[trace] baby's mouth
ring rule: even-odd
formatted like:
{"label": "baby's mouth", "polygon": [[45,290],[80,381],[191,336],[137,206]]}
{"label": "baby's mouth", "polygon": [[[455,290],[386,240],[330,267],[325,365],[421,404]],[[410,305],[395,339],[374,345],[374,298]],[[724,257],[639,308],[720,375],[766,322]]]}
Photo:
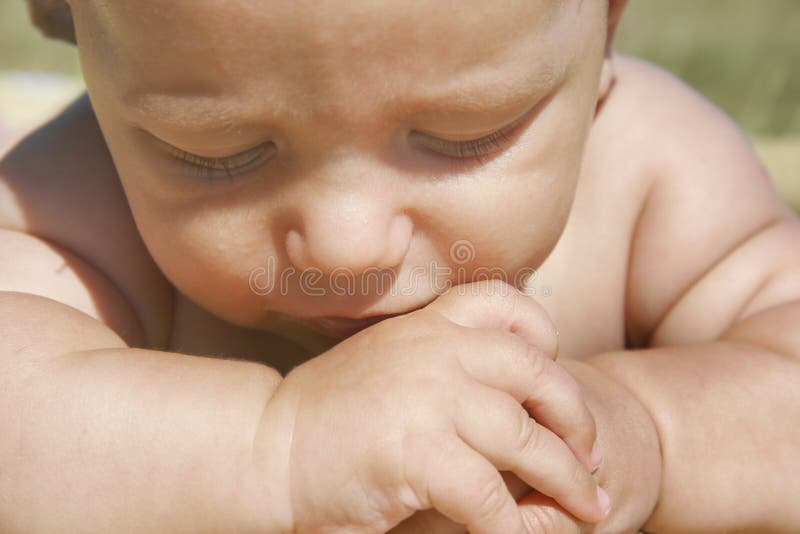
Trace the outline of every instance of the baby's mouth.
{"label": "baby's mouth", "polygon": [[428,305],[430,301],[416,305],[405,311],[356,318],[343,316],[333,316],[313,317],[302,319],[301,323],[315,331],[324,335],[340,340],[347,338],[367,328],[387,319],[411,313]]}
{"label": "baby's mouth", "polygon": [[339,317],[333,316],[308,319],[304,321],[308,326],[321,333],[334,337],[342,339],[349,337],[368,327],[388,318],[402,314],[398,314],[378,315],[358,319],[343,317]]}

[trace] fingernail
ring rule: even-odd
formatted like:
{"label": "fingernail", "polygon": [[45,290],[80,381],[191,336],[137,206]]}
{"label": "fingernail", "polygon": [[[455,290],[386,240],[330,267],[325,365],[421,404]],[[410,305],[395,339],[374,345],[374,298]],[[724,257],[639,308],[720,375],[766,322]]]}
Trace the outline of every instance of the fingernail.
{"label": "fingernail", "polygon": [[601,509],[603,513],[603,517],[607,516],[610,510],[611,504],[609,496],[605,490],[598,486],[597,493],[598,502]]}
{"label": "fingernail", "polygon": [[599,465],[602,459],[602,451],[599,444],[599,441],[596,440],[592,448],[590,461],[591,461],[593,467],[592,472],[595,472],[599,467]]}

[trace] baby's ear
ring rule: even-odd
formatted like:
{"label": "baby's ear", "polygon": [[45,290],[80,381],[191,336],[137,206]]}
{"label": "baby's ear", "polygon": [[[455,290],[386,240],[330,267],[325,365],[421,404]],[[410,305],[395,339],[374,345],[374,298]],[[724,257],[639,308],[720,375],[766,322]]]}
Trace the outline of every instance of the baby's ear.
{"label": "baby's ear", "polygon": [[613,64],[613,56],[612,52],[614,39],[618,25],[628,0],[608,0],[607,35],[605,47],[605,56],[602,69],[599,90],[599,100],[603,99],[610,89],[615,78]]}
{"label": "baby's ear", "polygon": [[34,25],[47,37],[61,40],[76,44],[76,40],[71,10],[69,5],[66,0],[27,0],[27,5],[30,18]]}

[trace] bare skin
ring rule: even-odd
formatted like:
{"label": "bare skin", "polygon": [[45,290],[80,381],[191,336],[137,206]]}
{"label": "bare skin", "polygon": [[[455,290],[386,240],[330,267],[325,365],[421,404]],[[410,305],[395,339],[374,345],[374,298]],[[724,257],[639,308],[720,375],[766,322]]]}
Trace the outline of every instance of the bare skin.
{"label": "bare skin", "polygon": [[[129,346],[252,360],[284,372],[335,345],[343,336],[320,335],[319,317],[407,313],[436,299],[429,283],[409,297],[378,295],[309,297],[294,283],[287,294],[257,295],[247,277],[270,256],[278,259],[278,269],[315,267],[327,275],[342,267],[357,275],[372,266],[394,269],[401,285],[412,268],[433,260],[456,267],[449,248],[455,241],[468,240],[476,254],[465,266],[471,281],[480,267],[500,267],[510,278],[526,266],[538,272],[526,287],[559,329],[559,363],[582,385],[604,455],[596,478],[611,496],[612,512],[597,530],[611,532],[642,527],[655,530],[793,529],[800,521],[789,497],[799,491],[784,474],[799,467],[793,451],[800,439],[794,426],[773,424],[800,416],[791,388],[799,373],[800,342],[785,326],[800,316],[800,228],[776,194],[745,139],[725,117],[674,78],[640,61],[606,54],[604,10],[570,1],[556,8],[521,1],[516,17],[476,18],[422,10],[430,26],[415,32],[421,11],[399,18],[389,5],[357,16],[324,4],[301,14],[303,3],[262,16],[232,2],[235,17],[174,2],[160,11],[129,8],[105,9],[78,0],[73,3],[85,75],[94,110],[84,98],[9,154],[0,168],[0,225],[26,268],[4,274],[4,289],[43,295],[74,306],[112,328]],[[154,137],[192,153],[221,158],[274,139],[280,157],[245,175],[215,180],[180,175],[185,168],[159,151]],[[525,115],[509,147],[467,166],[397,143],[398,132],[426,131],[429,149],[436,138],[464,141],[495,130]],[[528,518],[547,517],[559,531],[592,530],[512,475],[507,477],[513,496],[525,499]],[[246,114],[214,132],[202,128],[163,93],[192,97],[189,109],[205,102],[230,112],[222,97],[236,98]],[[483,87],[527,70],[537,74],[520,99],[511,98],[510,82],[456,110],[445,107],[464,86]],[[397,531],[463,532],[463,528],[431,510],[401,523]],[[220,36],[208,49],[194,47],[196,33]],[[772,463],[741,467],[742,457],[771,457]],[[726,473],[740,472],[734,493]],[[450,55],[454,42],[472,51]],[[375,22],[394,19],[391,31]],[[487,50],[486,41],[508,45]]]}

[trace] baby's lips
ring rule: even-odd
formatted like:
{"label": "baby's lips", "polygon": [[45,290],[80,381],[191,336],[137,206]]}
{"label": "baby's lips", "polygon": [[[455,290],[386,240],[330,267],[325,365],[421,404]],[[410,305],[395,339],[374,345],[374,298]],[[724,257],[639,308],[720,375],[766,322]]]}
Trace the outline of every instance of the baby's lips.
{"label": "baby's lips", "polygon": [[375,316],[362,319],[354,319],[338,317],[324,317],[312,320],[313,325],[322,330],[329,335],[342,338],[346,338],[351,336],[368,327],[373,325],[391,316]]}

